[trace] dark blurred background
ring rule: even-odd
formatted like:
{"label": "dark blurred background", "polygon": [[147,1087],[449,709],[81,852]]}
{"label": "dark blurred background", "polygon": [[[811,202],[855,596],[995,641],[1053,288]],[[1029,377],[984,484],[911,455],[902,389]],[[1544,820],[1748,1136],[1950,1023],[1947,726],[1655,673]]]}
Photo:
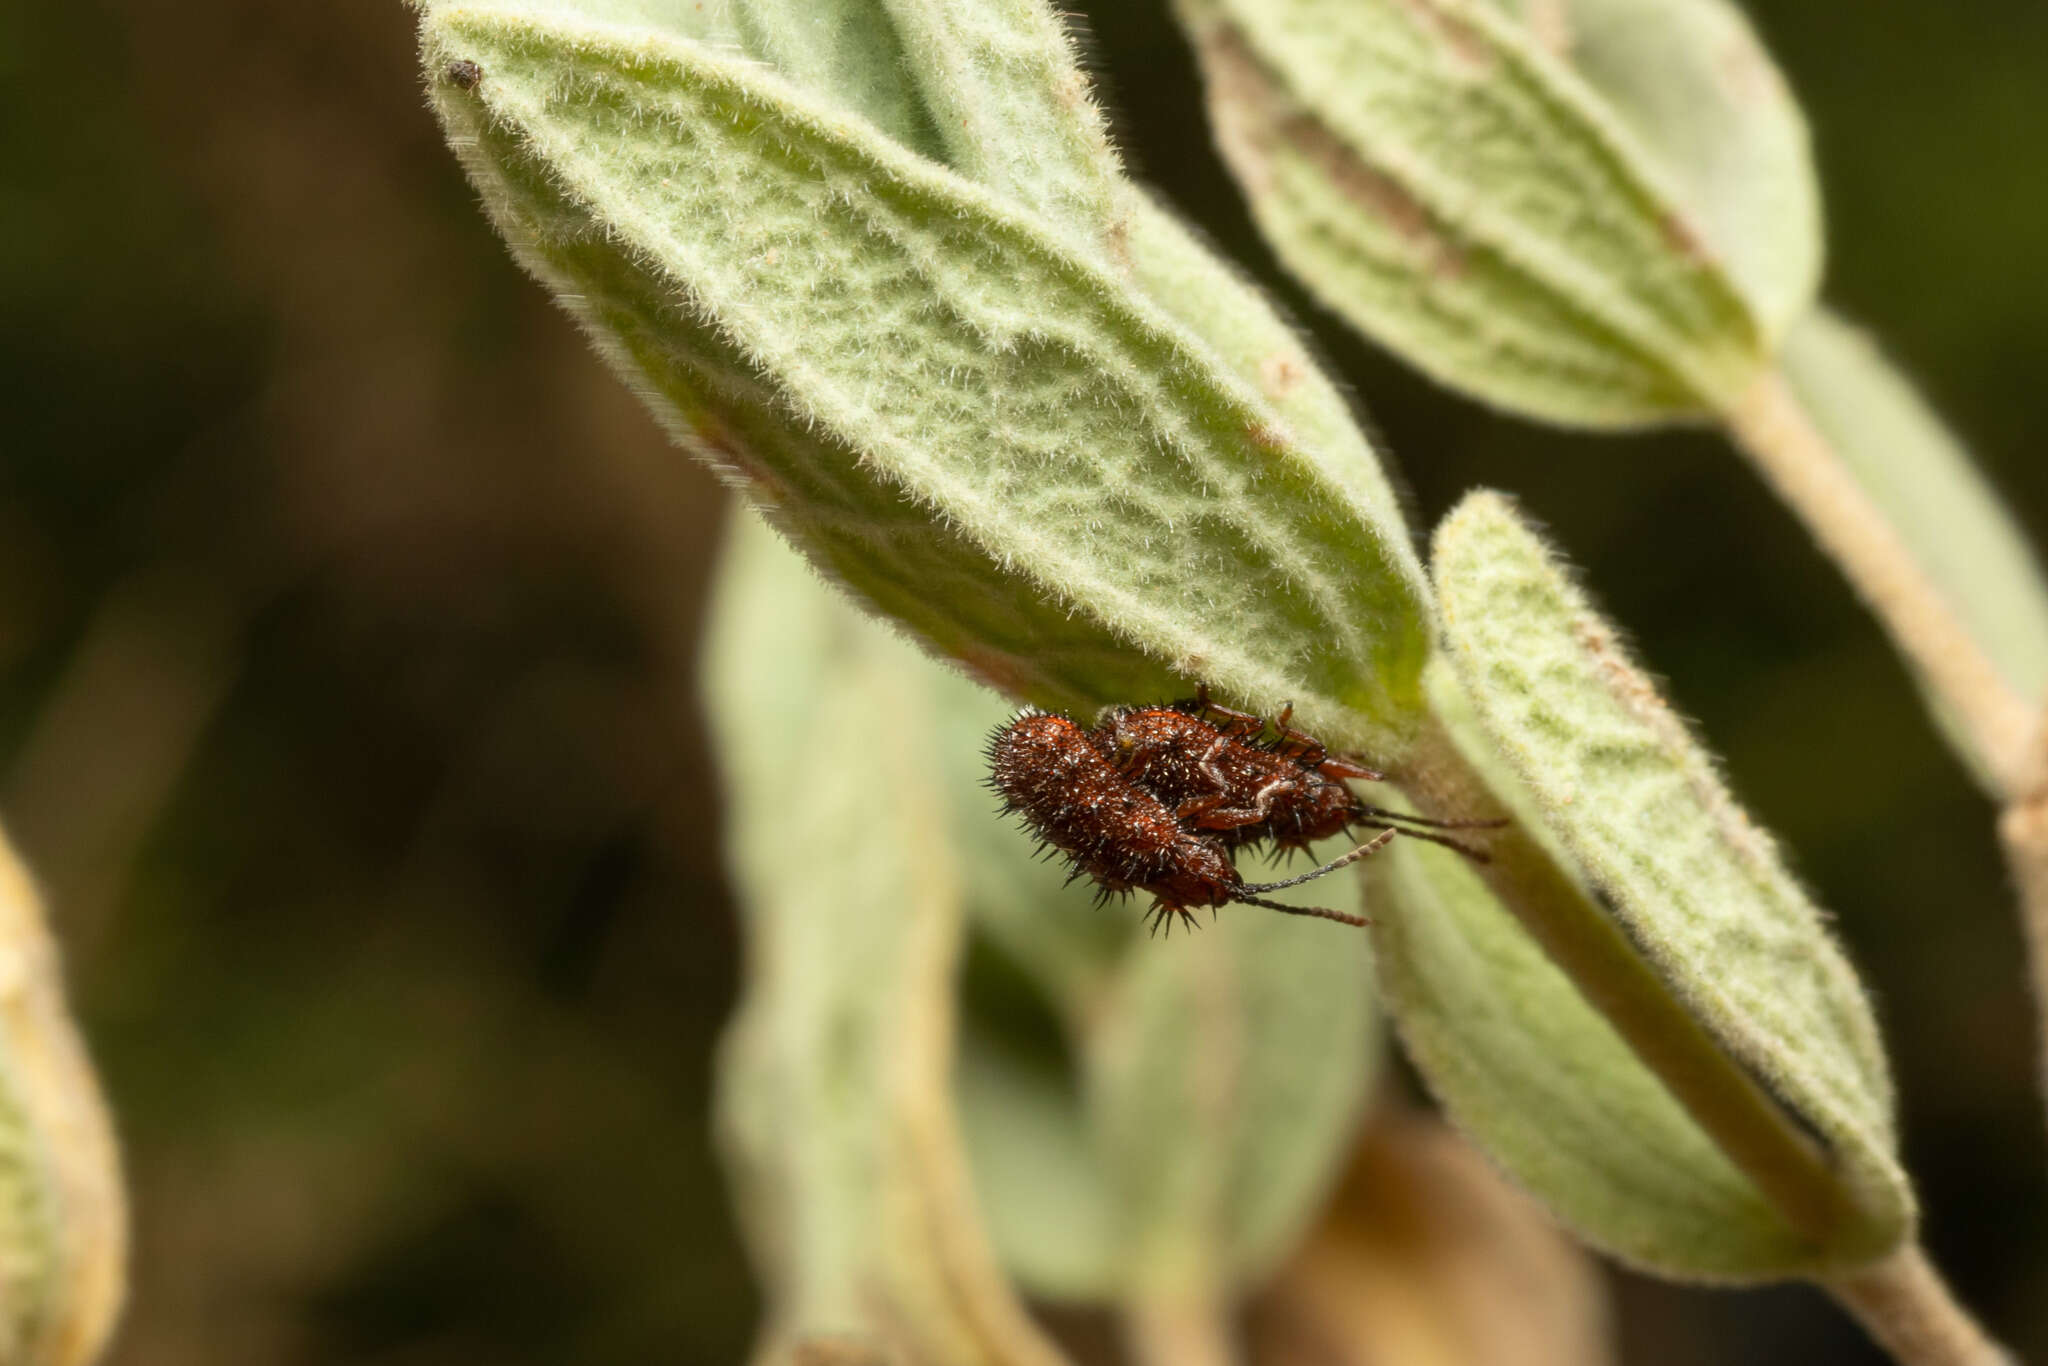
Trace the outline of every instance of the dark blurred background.
{"label": "dark blurred background", "polygon": [[[7,825],[50,890],[77,1006],[120,1119],[137,1213],[134,1301],[115,1361],[141,1363],[739,1361],[756,1308],[705,1132],[712,1044],[734,996],[736,940],[693,668],[706,572],[728,499],[664,439],[492,236],[424,106],[401,4],[84,0],[0,10],[0,304],[6,318],[0,401],[21,419],[0,472],[0,797]],[[1206,142],[1187,53],[1152,1],[1079,5],[1131,162],[1310,325],[1385,437],[1425,526],[1475,483],[1515,489],[1549,523],[1824,897],[1881,1004],[1934,1255],[1992,1326],[2028,1354],[2048,1354],[2048,1178],[2019,943],[1985,805],[1934,737],[1894,658],[1837,577],[1726,448],[1706,435],[1580,439],[1493,417],[1431,388],[1338,328],[1273,268]],[[1781,1],[1754,14],[1814,122],[1830,217],[1829,298],[1878,332],[1964,436],[2037,540],[2048,544],[2047,426],[2048,10],[2034,0]],[[1817,1293],[1690,1291],[1617,1275],[1626,1354],[1635,1362],[1864,1363],[1879,1358]]]}

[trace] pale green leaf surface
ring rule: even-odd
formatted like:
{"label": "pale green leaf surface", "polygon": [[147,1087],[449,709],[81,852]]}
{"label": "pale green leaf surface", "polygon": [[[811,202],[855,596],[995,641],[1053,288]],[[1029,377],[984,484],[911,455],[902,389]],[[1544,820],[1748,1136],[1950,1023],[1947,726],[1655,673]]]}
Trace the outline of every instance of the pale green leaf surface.
{"label": "pale green leaf surface", "polygon": [[[1156,942],[1136,932],[1137,904],[1096,905],[1088,883],[1064,886],[1065,865],[1036,859],[1033,838],[999,816],[985,782],[985,738],[1011,711],[999,698],[929,660],[835,595],[749,515],[733,525],[710,638],[707,686],[724,755],[734,862],[750,920],[750,995],[727,1048],[723,1105],[756,1246],[787,1247],[794,1226],[819,1271],[782,1252],[797,1284],[860,1285],[876,1234],[859,1232],[891,1176],[885,1086],[891,1069],[878,1054],[863,1075],[844,1075],[845,1038],[882,1045],[902,1024],[905,994],[950,987],[950,967],[908,954],[916,920],[970,921],[1022,969],[1068,1032],[1081,1075],[1063,1080],[1021,1073],[990,1046],[964,1050],[958,1080],[975,1187],[995,1248],[1034,1291],[1063,1298],[1108,1298],[1141,1282],[1236,1287],[1271,1264],[1310,1218],[1340,1163],[1378,1058],[1362,937],[1339,926],[1289,920],[1255,908],[1223,908],[1218,926]],[[1281,894],[1303,902],[1357,896],[1352,879],[1338,878]],[[1206,1173],[1197,1187],[1161,1188],[1157,1167],[1190,1162]],[[806,794],[801,829],[791,828],[793,791]],[[806,1329],[830,1327],[830,1312],[804,1312]]]}
{"label": "pale green leaf surface", "polygon": [[1732,1164],[1459,857],[1413,841],[1397,841],[1370,869],[1380,908],[1374,946],[1382,995],[1408,1053],[1455,1124],[1578,1235],[1624,1261],[1677,1276],[1750,1279],[1797,1265],[1811,1254],[1807,1244]]}
{"label": "pale green leaf surface", "polygon": [[1122,1220],[1105,1165],[1099,1160],[1073,1078],[1022,1065],[996,1044],[970,1032],[964,1039],[958,1077],[962,1125],[973,1160],[975,1187],[1002,1262],[1031,1294],[1044,1300],[1074,1302],[1108,1300],[1128,1281]]}
{"label": "pale green leaf surface", "polygon": [[[1225,907],[1200,933],[1136,946],[1102,1016],[1082,1042],[1083,1091],[1094,1138],[1117,1201],[1121,1247],[1119,1291],[1145,1299],[1246,1290],[1285,1253],[1334,1180],[1377,1057],[1364,937],[1325,922],[1282,917],[1255,907]],[[1347,875],[1282,894],[1295,903],[1356,906],[1359,883]]]}
{"label": "pale green leaf surface", "polygon": [[[1213,351],[1214,359],[1256,389],[1382,527],[1400,528],[1406,523],[1386,476],[1344,397],[1269,302],[1155,201],[1125,178],[1067,37],[1046,6],[1033,0],[836,0],[836,7],[798,0],[751,0],[737,15],[751,36],[743,46],[808,92],[829,89],[883,131],[1043,218],[1073,246],[1096,254]],[[895,111],[905,101],[925,111],[914,127],[934,129],[929,140],[908,135]],[[860,31],[835,34],[822,57],[808,55],[827,27]]]}
{"label": "pale green leaf surface", "polygon": [[[1323,302],[1440,380],[1516,412],[1603,428],[1699,416],[1737,396],[1765,362],[1773,335],[1812,291],[1816,213],[1797,110],[1757,97],[1753,114],[1732,129],[1681,118],[1607,69],[1617,54],[1686,51],[1706,39],[1731,52],[1748,32],[1719,11],[1674,10],[1653,33],[1617,0],[1572,28],[1601,75],[1634,102],[1622,109],[1508,13],[1475,0],[1183,0],[1179,7],[1201,61],[1218,138],[1266,237]],[[1695,57],[1677,82],[1720,107],[1779,89],[1754,44],[1742,51],[1761,65],[1738,91],[1713,85],[1718,73]],[[1757,245],[1748,233],[1766,218],[1775,241]],[[1613,22],[1613,33],[1589,34],[1592,18]],[[1681,170],[1658,153],[1695,158]]]}
{"label": "pale green leaf surface", "polygon": [[732,864],[746,927],[746,990],[719,1059],[719,1123],[743,1226],[768,1288],[768,1348],[834,1334],[874,1343],[917,1360],[1055,1366],[1061,1357],[1035,1330],[1001,1277],[976,1212],[949,1096],[954,1031],[952,989],[964,922],[963,877],[946,836],[948,804],[930,734],[888,722],[915,698],[934,667],[882,627],[832,597],[763,530],[733,536],[709,626],[706,687],[725,775]]}
{"label": "pale green leaf surface", "polygon": [[954,169],[1072,230],[1075,242],[1105,252],[1109,265],[1212,350],[1214,358],[1258,390],[1381,527],[1400,528],[1406,523],[1384,472],[1345,400],[1290,326],[1226,263],[1159,204],[1124,177],[1073,53],[1047,8],[1035,0],[892,0],[906,42],[921,54],[914,68],[941,128],[956,129],[944,158]]}
{"label": "pale green leaf surface", "polygon": [[[1086,880],[1065,886],[1065,862],[1035,859],[1029,835],[989,814],[986,792],[955,775],[962,799],[956,837],[963,859],[978,872],[970,899],[975,923],[1030,976],[1062,1022],[1081,1074],[1061,1087],[970,1049],[962,1064],[964,1122],[997,1246],[1025,1286],[1044,1297],[1102,1301],[1138,1290],[1166,1293],[1241,1289],[1270,1269],[1304,1227],[1336,1172],[1381,1056],[1363,942],[1328,923],[1287,919],[1253,907],[1224,907],[1199,933],[1152,940],[1137,929],[1142,899],[1099,907]],[[944,733],[949,764],[971,755],[979,779],[983,737],[1006,713],[987,695],[959,696],[960,680],[943,679],[933,715]],[[1274,895],[1294,903],[1356,907],[1357,883],[1339,876]],[[1042,1189],[1060,1171],[1094,1202],[1087,1219],[1071,1217],[1074,1193]]]}
{"label": "pale green leaf surface", "polygon": [[1527,0],[1528,17],[1556,15],[1558,52],[1645,147],[1681,196],[1685,221],[1724,266],[1772,340],[1781,339],[1811,307],[1818,287],[1823,255],[1820,197],[1805,117],[1740,7],[1722,0]]}
{"label": "pale green leaf surface", "polygon": [[1056,15],[1042,0],[886,0],[906,48],[916,56],[904,69],[918,84],[946,150],[940,159],[963,175],[1034,212],[1090,253],[1107,254],[1119,246],[1119,208],[1127,190],[1100,115]]}
{"label": "pale green leaf surface", "polygon": [[1386,529],[1406,525],[1397,500],[1349,405],[1291,328],[1237,273],[1151,198],[1124,177],[1073,53],[1047,8],[1035,0],[891,0],[907,44],[921,55],[914,69],[940,127],[956,130],[943,157],[952,168],[1071,230],[1071,242],[1106,254],[1108,264],[1211,349],[1214,359],[1256,389],[1317,454],[1325,470]]}
{"label": "pale green leaf surface", "polygon": [[[1269,400],[1309,447],[1318,451],[1322,468],[1382,528],[1405,528],[1405,515],[1385,471],[1342,393],[1310,354],[1299,335],[1240,279],[1232,268],[1202,244],[1184,224],[1149,199],[1134,192],[1125,221],[1131,277],[1136,285],[1212,346],[1219,359]],[[1285,705],[1292,698],[1247,699],[1260,706]]]}
{"label": "pale green leaf surface", "polygon": [[[2036,700],[2048,695],[2048,582],[2018,526],[1955,438],[1865,334],[1823,311],[1817,311],[1791,333],[1782,359],[1786,378],[1853,478],[1866,490],[1974,639],[2018,695]],[[1982,773],[1995,772],[1994,757],[1972,753],[1967,728],[1950,725],[1961,752],[1971,755]]]}
{"label": "pale green leaf surface", "polygon": [[1118,166],[1059,22],[1036,0],[723,0],[679,5],[670,0],[495,0],[492,9],[574,24],[591,21],[693,40],[769,67],[806,95],[867,119],[882,135],[999,192],[1036,207],[1049,218],[1092,238],[1109,231],[1120,183]]}
{"label": "pale green leaf surface", "polygon": [[[1345,462],[1365,454],[1362,439],[1333,452],[1147,297],[1031,214],[881,137],[870,123],[808,99],[763,66],[673,36],[497,7],[444,5],[429,9],[422,38],[448,133],[521,261],[548,283],[687,445],[742,477],[787,533],[841,582],[997,687],[1053,704],[1083,705],[1173,694],[1177,673],[1259,704],[1290,699],[1338,744],[1395,751],[1418,706],[1425,589],[1404,532]],[[477,61],[486,75],[472,92],[439,75],[456,58]]]}
{"label": "pale green leaf surface", "polygon": [[[1230,1002],[1240,1022],[1241,1038],[1230,1045],[1235,1071],[1226,1132],[1234,1153],[1220,1192],[1227,1274],[1241,1290],[1262,1281],[1294,1246],[1308,1221],[1324,1204],[1355,1141],[1357,1124],[1381,1071],[1384,1055],[1383,1027],[1371,978],[1369,934],[1320,920],[1279,916],[1263,909],[1239,906],[1219,911],[1215,951],[1232,971]],[[1353,871],[1272,895],[1291,904],[1332,906],[1363,913],[1364,879]],[[1347,839],[1321,845],[1314,856],[1324,859],[1345,851]],[[1197,986],[1213,981],[1204,971]]]}
{"label": "pale green leaf surface", "polygon": [[1769,839],[1730,798],[1712,764],[1631,661],[1609,627],[1504,497],[1477,493],[1461,504],[1436,532],[1433,565],[1443,609],[1447,656],[1482,728],[1591,893],[1674,998],[1767,1093],[1817,1139],[1859,1222],[1823,1255],[1838,1258],[1875,1254],[1891,1247],[1911,1223],[1911,1197],[1896,1163],[1891,1087],[1874,1020],[1854,974]]}
{"label": "pale green leaf surface", "polygon": [[[1049,9],[1035,0],[888,0],[889,13],[901,47],[918,55],[897,65],[901,80],[917,79],[933,124],[945,131],[938,160],[1066,230],[1073,245],[1105,255],[1108,264],[1211,349],[1215,360],[1255,388],[1382,528],[1402,528],[1406,520],[1384,472],[1346,401],[1296,333],[1234,269],[1124,175],[1071,47]],[[784,63],[774,63],[798,85],[811,88]]]}
{"label": "pale green leaf surface", "polygon": [[1032,1292],[1053,1299],[1103,1301],[1134,1295],[1230,1295],[1254,1285],[1293,1244],[1336,1176],[1380,1056],[1362,943],[1332,945],[1328,924],[1282,920],[1253,908],[1226,908],[1196,936],[1134,943],[1088,1012],[1070,1025],[1081,1072],[1078,1082],[1031,1073],[990,1047],[970,1048],[963,1063],[962,1102],[980,1190],[1004,1258]]}
{"label": "pale green leaf surface", "polygon": [[[1200,932],[1153,940],[1137,929],[1142,899],[1099,906],[1085,879],[1066,886],[1066,863],[1033,857],[1034,841],[1010,820],[993,819],[981,779],[985,736],[1008,713],[987,694],[956,678],[936,679],[932,714],[961,800],[955,838],[964,862],[978,871],[970,897],[974,921],[1035,983],[1063,1025],[1081,1074],[1060,1085],[1007,1064],[998,1052],[969,1048],[963,1061],[962,1104],[978,1187],[1004,1260],[1033,1293],[1056,1299],[1105,1301],[1130,1293],[1201,1293],[1242,1289],[1271,1268],[1312,1216],[1338,1167],[1381,1057],[1363,943],[1328,923],[1286,919],[1254,907],[1224,907]],[[1296,904],[1357,905],[1356,881],[1340,876],[1274,895]],[[1073,1216],[1077,1190],[1093,1203],[1086,1218]],[[1053,1193],[1042,1184],[1056,1178],[1071,1186]]]}
{"label": "pale green leaf surface", "polygon": [[797,87],[864,117],[882,134],[911,150],[937,157],[946,143],[932,113],[909,80],[911,61],[904,34],[891,22],[885,0],[736,0],[730,7],[739,45],[747,55],[773,68]]}

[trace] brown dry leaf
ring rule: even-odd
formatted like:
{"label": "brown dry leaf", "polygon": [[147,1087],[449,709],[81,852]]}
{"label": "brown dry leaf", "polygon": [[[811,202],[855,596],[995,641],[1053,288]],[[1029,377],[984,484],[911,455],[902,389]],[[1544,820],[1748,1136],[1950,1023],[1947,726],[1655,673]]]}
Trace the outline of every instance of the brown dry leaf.
{"label": "brown dry leaf", "polygon": [[1606,1366],[1615,1361],[1604,1294],[1595,1265],[1528,1198],[1508,1185],[1474,1150],[1439,1120],[1387,1113],[1373,1123],[1324,1219],[1273,1283],[1253,1318],[1254,1361],[1260,1366]]}

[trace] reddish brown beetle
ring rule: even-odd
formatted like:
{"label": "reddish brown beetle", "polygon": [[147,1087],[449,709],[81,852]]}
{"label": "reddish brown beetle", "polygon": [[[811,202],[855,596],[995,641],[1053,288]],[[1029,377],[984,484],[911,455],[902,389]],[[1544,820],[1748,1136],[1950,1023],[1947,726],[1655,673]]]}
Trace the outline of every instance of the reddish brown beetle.
{"label": "reddish brown beetle", "polygon": [[1004,797],[1004,811],[1019,813],[1045,846],[1061,851],[1072,864],[1074,877],[1089,876],[1106,896],[1143,890],[1156,899],[1151,914],[1154,931],[1176,918],[1192,925],[1192,908],[1239,903],[1361,926],[1372,923],[1366,918],[1327,908],[1293,906],[1261,899],[1262,894],[1303,883],[1366,857],[1394,836],[1391,829],[1340,858],[1297,877],[1270,883],[1244,883],[1232,862],[1230,846],[1221,835],[1193,827],[1155,794],[1123,773],[1106,756],[1099,740],[1066,715],[1027,709],[990,736],[991,786]]}
{"label": "reddish brown beetle", "polygon": [[1192,830],[1214,832],[1232,849],[1268,841],[1287,852],[1359,827],[1397,831],[1450,847],[1480,862],[1484,853],[1430,830],[1483,827],[1495,823],[1446,821],[1396,812],[1363,802],[1344,784],[1346,779],[1377,781],[1385,775],[1353,760],[1331,755],[1320,741],[1289,726],[1291,707],[1274,722],[1275,739],[1261,741],[1267,723],[1262,718],[1214,704],[1203,688],[1195,699],[1164,705],[1105,709],[1091,737],[1099,751],[1126,777],[1155,796]]}

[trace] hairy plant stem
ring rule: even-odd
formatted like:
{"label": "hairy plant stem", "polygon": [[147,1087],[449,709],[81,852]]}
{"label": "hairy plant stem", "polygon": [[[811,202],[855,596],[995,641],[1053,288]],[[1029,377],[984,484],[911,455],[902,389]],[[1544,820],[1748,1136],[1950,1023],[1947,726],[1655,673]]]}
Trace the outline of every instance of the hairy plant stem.
{"label": "hairy plant stem", "polygon": [[1980,761],[1989,769],[2006,801],[1998,827],[2018,892],[2036,1014],[2042,1093],[2048,1099],[2048,725],[2031,701],[2014,692],[1921,568],[1881,510],[1857,483],[1782,376],[1773,372],[1758,382],[1724,416],[1734,438],[1849,578],[1901,650],[1968,734]]}
{"label": "hairy plant stem", "polygon": [[[1606,913],[1519,821],[1492,833],[1486,843],[1490,861],[1477,869],[1507,908],[1716,1143],[1797,1230],[1823,1248],[1855,1217],[1848,1192],[1835,1177],[1826,1154],[1684,1007]],[[1432,817],[1492,820],[1509,815],[1439,722],[1432,719],[1397,778],[1405,792]]]}
{"label": "hairy plant stem", "polygon": [[1772,371],[1758,381],[1722,415],[1733,438],[1846,575],[1903,654],[1969,734],[1972,746],[2008,796],[2021,791],[2037,720],[2032,702],[2014,691],[1929,578],[1881,509],[1851,474],[1782,375]]}
{"label": "hairy plant stem", "polygon": [[1909,1245],[1878,1264],[1821,1284],[1895,1360],[1905,1366],[2009,1366],[2015,1359],[1988,1336],[1956,1300],[1918,1245]]}

